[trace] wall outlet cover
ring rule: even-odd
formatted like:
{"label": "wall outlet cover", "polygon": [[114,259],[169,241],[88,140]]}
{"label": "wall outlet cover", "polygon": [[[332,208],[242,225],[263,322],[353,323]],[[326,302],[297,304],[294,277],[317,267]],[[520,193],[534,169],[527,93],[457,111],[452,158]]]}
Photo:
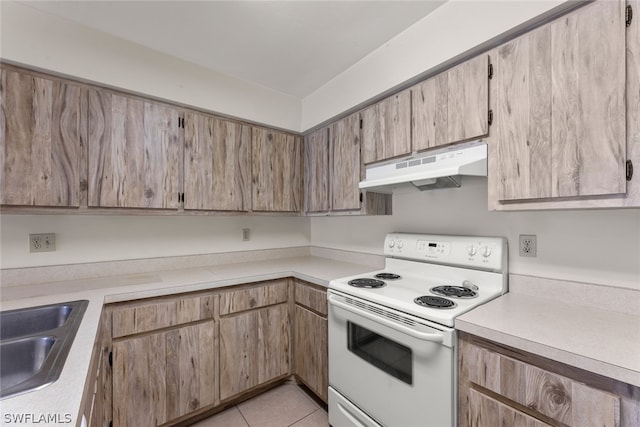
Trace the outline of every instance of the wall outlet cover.
{"label": "wall outlet cover", "polygon": [[56,237],[55,233],[46,233],[42,234],[29,234],[29,246],[30,252],[48,252],[56,250]]}
{"label": "wall outlet cover", "polygon": [[523,257],[537,257],[537,235],[519,235],[519,255]]}

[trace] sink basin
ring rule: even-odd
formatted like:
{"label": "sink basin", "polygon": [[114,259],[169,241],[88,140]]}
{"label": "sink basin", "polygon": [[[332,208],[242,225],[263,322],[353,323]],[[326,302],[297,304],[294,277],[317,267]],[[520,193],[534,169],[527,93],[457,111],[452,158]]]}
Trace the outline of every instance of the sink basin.
{"label": "sink basin", "polygon": [[43,336],[26,338],[0,343],[0,376],[2,379],[2,389],[11,388],[30,379],[40,372],[43,365],[47,359],[56,340],[54,336]]}
{"label": "sink basin", "polygon": [[0,312],[0,400],[9,397],[39,389],[57,380],[61,373],[67,356],[88,304],[87,300],[80,300],[69,302]]}
{"label": "sink basin", "polygon": [[66,321],[73,310],[73,306],[69,304],[58,304],[54,305],[7,311],[0,313],[0,340],[5,340],[30,335],[47,331],[61,327]]}

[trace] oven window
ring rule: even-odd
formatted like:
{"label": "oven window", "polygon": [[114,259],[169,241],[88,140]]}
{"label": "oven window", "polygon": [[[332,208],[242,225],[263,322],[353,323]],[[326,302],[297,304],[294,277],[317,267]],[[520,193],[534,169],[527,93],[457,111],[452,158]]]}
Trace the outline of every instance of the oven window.
{"label": "oven window", "polygon": [[408,384],[412,384],[412,353],[411,349],[405,346],[378,334],[352,322],[348,321],[348,349],[361,358],[392,376]]}

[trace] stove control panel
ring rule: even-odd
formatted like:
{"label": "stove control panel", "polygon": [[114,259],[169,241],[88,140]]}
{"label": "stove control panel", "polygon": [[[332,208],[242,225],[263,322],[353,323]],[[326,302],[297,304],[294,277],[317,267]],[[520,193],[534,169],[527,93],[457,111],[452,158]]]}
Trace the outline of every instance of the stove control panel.
{"label": "stove control panel", "polygon": [[442,235],[428,235],[401,233],[389,233],[385,239],[385,255],[400,258],[445,264],[465,266],[493,270],[501,270],[506,267],[507,247],[507,242],[505,238],[452,236]]}

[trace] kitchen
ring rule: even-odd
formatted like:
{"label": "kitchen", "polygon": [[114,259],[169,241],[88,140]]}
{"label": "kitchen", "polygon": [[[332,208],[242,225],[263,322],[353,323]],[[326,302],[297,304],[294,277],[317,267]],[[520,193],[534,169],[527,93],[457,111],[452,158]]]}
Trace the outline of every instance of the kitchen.
{"label": "kitchen", "polygon": [[[148,272],[160,268],[149,261],[146,270],[136,270],[123,260],[213,254],[259,251],[276,255],[288,251],[293,255],[305,252],[380,267],[383,242],[387,232],[409,232],[506,237],[509,243],[509,272],[516,276],[551,278],[556,286],[571,286],[564,281],[597,284],[599,293],[609,290],[631,295],[640,288],[640,215],[637,208],[625,209],[571,209],[507,212],[497,212],[487,203],[489,187],[486,178],[464,178],[462,188],[446,190],[393,195],[392,215],[246,216],[164,216],[112,214],[95,215],[57,215],[27,210],[16,214],[4,209],[2,223],[3,310],[17,306],[23,286],[7,286],[5,280],[15,283],[46,283],[54,273],[56,281],[71,282],[75,279],[128,274],[130,298],[136,297],[136,289],[150,279]],[[301,101],[260,88],[246,89],[240,82],[205,73],[198,67],[19,4],[2,2],[2,57],[17,63],[176,102],[283,129],[303,132],[433,68],[562,3],[547,4],[518,2],[517,6],[500,5],[500,13],[481,2],[448,2],[411,29]],[[52,253],[30,254],[26,245],[27,234],[56,232],[58,249]],[[539,252],[535,258],[519,257],[517,247],[520,234],[536,234]],[[451,46],[424,46],[424,40],[433,39],[437,28],[439,38],[451,39]],[[33,285],[32,305],[45,300],[46,286]],[[326,280],[358,273],[354,271],[323,272]],[[76,281],[67,288],[82,295],[82,284]],[[62,267],[73,263],[80,270],[94,268],[89,274]],[[231,91],[233,96],[205,97],[206,93],[227,93]],[[241,240],[241,229],[250,229],[249,241]],[[86,321],[98,322],[94,307]],[[18,269],[45,266],[61,266],[56,269]],[[23,273],[31,274],[31,282],[18,278]],[[629,304],[635,300],[625,296],[620,298]],[[455,25],[451,24],[455,17],[464,17]],[[227,263],[239,261],[227,256]],[[433,50],[417,55],[423,48]],[[446,29],[437,22],[448,22]],[[5,408],[12,400],[2,401]],[[174,289],[180,281],[174,277]]]}

